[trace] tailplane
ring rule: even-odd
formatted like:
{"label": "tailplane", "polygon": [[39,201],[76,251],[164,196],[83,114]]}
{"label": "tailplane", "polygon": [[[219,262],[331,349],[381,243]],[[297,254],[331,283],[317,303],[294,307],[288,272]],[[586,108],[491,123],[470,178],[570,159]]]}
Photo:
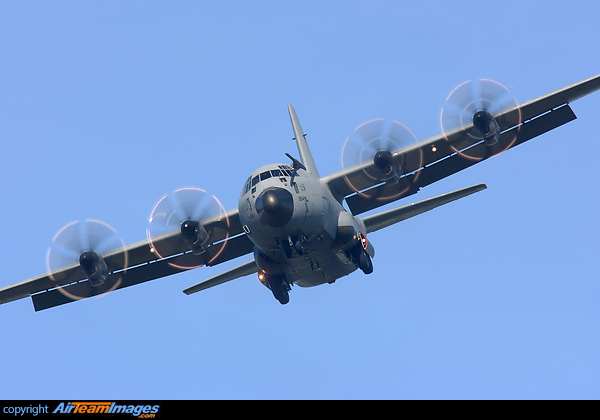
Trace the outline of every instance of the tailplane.
{"label": "tailplane", "polygon": [[377,214],[361,218],[365,225],[368,233],[373,232],[399,222],[431,210],[435,208],[483,190],[488,187],[484,184],[479,184],[473,186],[431,198]]}

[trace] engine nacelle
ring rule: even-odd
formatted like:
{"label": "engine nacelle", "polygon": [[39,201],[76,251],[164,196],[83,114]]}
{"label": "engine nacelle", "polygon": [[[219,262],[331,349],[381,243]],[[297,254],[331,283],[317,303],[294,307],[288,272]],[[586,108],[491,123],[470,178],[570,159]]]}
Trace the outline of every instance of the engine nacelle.
{"label": "engine nacelle", "polygon": [[500,130],[498,122],[493,117],[489,112],[485,111],[479,111],[474,114],[473,119],[473,124],[475,128],[479,131],[484,138],[486,145],[491,146],[497,143],[499,139],[500,134]]}
{"label": "engine nacelle", "polygon": [[374,156],[374,165],[376,166],[383,176],[388,176],[392,174],[393,166],[393,158],[391,152],[387,151],[378,151]]}
{"label": "engine nacelle", "polygon": [[189,245],[191,249],[195,255],[199,255],[205,251],[207,243],[209,242],[209,236],[205,228],[197,222],[193,220],[187,220],[182,223],[180,228],[182,236]]}
{"label": "engine nacelle", "polygon": [[79,260],[80,268],[83,270],[91,285],[95,287],[102,285],[108,276],[109,274],[109,269],[104,259],[99,254],[89,251],[81,254]]}

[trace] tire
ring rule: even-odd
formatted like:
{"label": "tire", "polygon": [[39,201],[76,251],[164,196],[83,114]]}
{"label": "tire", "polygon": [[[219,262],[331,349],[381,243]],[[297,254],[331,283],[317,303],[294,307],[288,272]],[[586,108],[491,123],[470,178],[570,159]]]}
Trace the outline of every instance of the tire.
{"label": "tire", "polygon": [[284,284],[282,280],[279,276],[268,277],[268,283],[271,290],[275,298],[283,305],[287,304],[289,301],[289,293]]}
{"label": "tire", "polygon": [[370,257],[365,250],[360,254],[359,261],[359,268],[366,274],[371,274],[373,271],[373,265]]}
{"label": "tire", "polygon": [[351,253],[354,261],[358,267],[360,269],[366,274],[371,274],[373,271],[373,265],[370,257],[367,252],[363,249],[362,245],[359,243],[352,248]]}

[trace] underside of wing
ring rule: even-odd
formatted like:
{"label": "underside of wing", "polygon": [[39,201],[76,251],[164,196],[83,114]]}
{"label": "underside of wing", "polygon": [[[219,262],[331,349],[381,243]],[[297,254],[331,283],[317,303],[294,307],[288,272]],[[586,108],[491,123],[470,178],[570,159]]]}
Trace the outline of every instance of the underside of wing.
{"label": "underside of wing", "polygon": [[204,230],[210,233],[210,239],[200,248],[193,249],[188,240],[182,233],[180,228],[165,233],[100,255],[108,270],[106,278],[99,284],[93,284],[79,264],[74,264],[51,271],[47,273],[0,289],[0,304],[31,296],[36,311],[103,294],[115,290],[131,286],[205,265],[212,266],[247,254],[253,251],[253,246],[242,229],[236,209],[226,213],[226,217],[212,217],[199,221]]}
{"label": "underside of wing", "polygon": [[335,196],[340,200],[345,199],[353,214],[360,214],[416,193],[419,189],[507,150],[577,118],[568,104],[569,103],[600,88],[600,74],[593,77],[527,102],[507,108],[490,115],[497,126],[497,135],[493,143],[474,134],[475,130],[474,121],[410,146],[389,153],[389,161],[377,161],[378,156],[372,159],[322,178],[330,187]]}

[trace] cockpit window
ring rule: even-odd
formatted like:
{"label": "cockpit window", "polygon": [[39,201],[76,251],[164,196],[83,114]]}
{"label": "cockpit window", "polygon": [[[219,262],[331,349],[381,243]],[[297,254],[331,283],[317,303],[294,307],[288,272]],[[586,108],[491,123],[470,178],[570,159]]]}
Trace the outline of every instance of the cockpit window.
{"label": "cockpit window", "polygon": [[246,182],[244,186],[243,193],[244,196],[249,190],[250,188],[251,177],[249,177]]}
{"label": "cockpit window", "polygon": [[[274,169],[269,171],[265,171],[256,176],[252,178],[248,178],[244,186],[243,191],[244,196],[251,188],[253,193],[254,193],[256,185],[261,181],[274,177],[280,178],[281,182],[285,182],[285,176],[290,177],[293,170],[291,166],[287,165],[278,165],[279,169]],[[298,174],[295,175],[298,176]]]}

